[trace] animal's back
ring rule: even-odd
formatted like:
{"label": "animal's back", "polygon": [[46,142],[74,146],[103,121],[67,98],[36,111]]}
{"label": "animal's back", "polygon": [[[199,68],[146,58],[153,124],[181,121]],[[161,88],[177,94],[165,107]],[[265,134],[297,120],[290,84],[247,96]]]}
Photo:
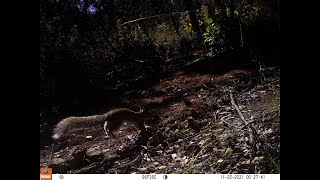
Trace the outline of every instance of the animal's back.
{"label": "animal's back", "polygon": [[124,122],[128,122],[132,124],[137,128],[141,130],[142,129],[143,121],[144,121],[143,116],[143,112],[135,112],[129,109],[124,108],[120,108],[108,112],[106,115],[106,120],[108,124],[108,128],[111,132],[114,131],[118,130]]}

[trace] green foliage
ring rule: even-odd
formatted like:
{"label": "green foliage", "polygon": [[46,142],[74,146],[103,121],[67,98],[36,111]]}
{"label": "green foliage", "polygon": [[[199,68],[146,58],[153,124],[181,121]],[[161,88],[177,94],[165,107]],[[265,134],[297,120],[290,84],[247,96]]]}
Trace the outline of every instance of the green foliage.
{"label": "green foliage", "polygon": [[192,132],[187,130],[181,129],[180,128],[179,133],[187,138],[192,136],[194,134]]}
{"label": "green foliage", "polygon": [[[235,49],[241,46],[249,46],[254,45],[255,41],[251,38],[255,38],[256,35],[252,33],[250,28],[254,29],[256,32],[258,27],[264,29],[261,26],[263,21],[270,22],[274,16],[276,8],[276,0],[271,1],[267,1],[261,0],[256,1],[237,0],[224,3],[217,2],[213,9],[208,9],[208,11],[212,11],[212,17],[204,17],[204,21],[203,32],[204,43],[211,49],[228,48]],[[266,32],[267,30],[262,31],[258,30],[260,32]]]}
{"label": "green foliage", "polygon": [[[240,32],[242,33],[244,44],[252,42],[252,47],[256,46],[255,37],[265,37],[265,20],[268,21],[276,16],[277,5],[275,0],[268,1],[264,0],[250,1],[245,0],[225,1],[191,1],[194,11],[192,22],[186,10],[185,1],[162,1],[156,2],[149,0],[138,3],[131,1],[118,0],[120,1],[85,1],[85,6],[79,9],[79,1],[40,1],[40,97],[50,97],[54,103],[59,96],[64,102],[67,97],[88,96],[86,89],[99,89],[110,88],[109,82],[118,82],[113,78],[117,77],[116,66],[120,70],[129,66],[128,61],[132,64],[138,60],[151,60],[156,58],[167,59],[191,55],[195,49],[201,49],[205,46],[213,50],[220,49],[224,50],[225,47],[235,47],[240,44]],[[193,33],[193,24],[200,24],[203,39],[197,37],[198,33]],[[94,13],[90,13],[86,8],[92,5],[98,10]],[[77,95],[73,93],[83,90],[83,94]],[[266,39],[262,39],[256,42],[264,43]],[[138,20],[131,23],[122,24],[133,20]],[[207,4],[212,3],[209,10]],[[262,32],[256,36],[255,32]],[[240,22],[243,26],[240,31]],[[270,28],[269,32],[274,30]],[[136,69],[136,72],[142,72]]]}
{"label": "green foliage", "polygon": [[208,44],[210,46],[223,46],[224,44],[224,33],[219,24],[214,23],[212,19],[207,17],[206,16],[204,23],[205,21],[205,26],[206,26],[204,34],[203,32],[204,42]]}
{"label": "green foliage", "polygon": [[189,18],[187,13],[182,13],[180,16],[180,22],[182,26],[182,30],[188,33],[191,33],[192,31],[192,27],[191,22]]}
{"label": "green foliage", "polygon": [[272,159],[272,155],[271,157],[270,153],[266,153],[268,154],[268,158],[271,163],[276,169],[279,174],[280,172],[280,165],[279,164],[281,163],[277,163],[273,157]]}

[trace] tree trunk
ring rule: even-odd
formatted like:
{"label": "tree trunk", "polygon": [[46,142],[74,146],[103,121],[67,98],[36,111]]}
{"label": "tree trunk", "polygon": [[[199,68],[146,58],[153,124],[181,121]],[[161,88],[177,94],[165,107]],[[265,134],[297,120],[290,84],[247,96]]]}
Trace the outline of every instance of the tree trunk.
{"label": "tree trunk", "polygon": [[214,17],[215,9],[214,5],[214,1],[213,0],[209,0],[209,2],[207,2],[208,12],[208,17],[213,19]]}
{"label": "tree trunk", "polygon": [[201,33],[199,24],[197,19],[196,12],[194,10],[193,4],[193,0],[183,0],[185,8],[188,12],[189,17],[191,22],[193,31],[194,31],[199,38],[201,37]]}
{"label": "tree trunk", "polygon": [[177,19],[174,15],[170,15],[171,19],[172,22],[177,35],[180,37],[179,25],[179,21]]}

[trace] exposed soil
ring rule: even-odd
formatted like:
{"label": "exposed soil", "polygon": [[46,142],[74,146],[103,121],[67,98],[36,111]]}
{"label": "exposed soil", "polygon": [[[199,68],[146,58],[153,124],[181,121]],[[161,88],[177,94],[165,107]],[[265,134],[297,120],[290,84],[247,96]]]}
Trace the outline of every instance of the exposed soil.
{"label": "exposed soil", "polygon": [[[119,139],[106,138],[101,127],[95,127],[80,132],[64,141],[49,145],[40,151],[40,166],[48,166],[53,168],[53,173],[198,173],[279,173],[280,159],[280,67],[275,67],[259,71],[245,70],[233,70],[221,75],[199,74],[181,71],[177,71],[169,75],[157,84],[147,89],[125,93],[122,98],[122,105],[135,104],[140,105],[160,119],[157,123],[150,127],[146,132],[140,133],[131,126],[125,124],[116,135]],[[235,100],[234,106],[231,102],[231,97]],[[236,109],[235,105],[240,110],[240,114]]]}

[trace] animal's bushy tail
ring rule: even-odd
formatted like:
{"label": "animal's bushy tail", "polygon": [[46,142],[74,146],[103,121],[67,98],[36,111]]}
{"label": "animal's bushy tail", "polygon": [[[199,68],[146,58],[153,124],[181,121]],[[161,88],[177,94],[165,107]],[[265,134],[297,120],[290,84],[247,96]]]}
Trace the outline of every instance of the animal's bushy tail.
{"label": "animal's bushy tail", "polygon": [[105,119],[103,115],[94,115],[96,116],[78,117],[69,117],[64,119],[57,124],[53,131],[52,139],[57,140],[64,136],[73,130],[82,128],[91,127],[98,124],[102,124],[102,123],[104,120]]}

